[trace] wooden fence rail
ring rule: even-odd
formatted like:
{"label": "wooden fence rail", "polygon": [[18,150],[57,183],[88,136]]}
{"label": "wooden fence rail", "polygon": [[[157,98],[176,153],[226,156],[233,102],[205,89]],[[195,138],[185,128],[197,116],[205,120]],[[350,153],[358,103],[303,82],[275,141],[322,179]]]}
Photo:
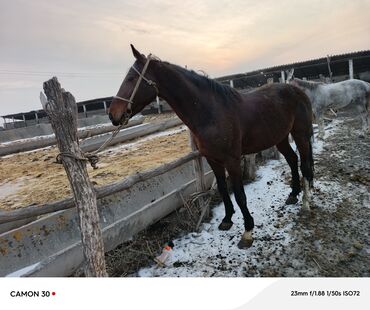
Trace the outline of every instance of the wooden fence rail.
{"label": "wooden fence rail", "polygon": [[[199,151],[194,151],[170,163],[166,164],[154,169],[152,169],[138,173],[122,180],[108,185],[97,187],[95,188],[97,199],[100,199],[112,194],[116,193],[129,188],[133,185],[141,181],[146,180],[164,173],[199,157],[200,157]],[[73,197],[69,197],[66,199],[57,201],[50,203],[39,205],[34,205],[10,211],[0,211],[0,224],[42,215],[75,207]]]}

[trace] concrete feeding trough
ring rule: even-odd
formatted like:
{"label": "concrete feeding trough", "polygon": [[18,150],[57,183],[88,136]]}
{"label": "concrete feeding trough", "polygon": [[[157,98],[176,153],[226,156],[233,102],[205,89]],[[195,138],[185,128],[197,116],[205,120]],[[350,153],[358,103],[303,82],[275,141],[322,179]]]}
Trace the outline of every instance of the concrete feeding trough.
{"label": "concrete feeding trough", "polygon": [[[186,200],[192,193],[196,192],[196,177],[192,161],[196,156],[189,157],[190,154],[181,159],[146,172],[147,179],[138,182],[127,188],[110,194],[98,200],[101,224],[106,252],[113,249],[140,231],[172,212],[183,204],[182,196]],[[69,276],[83,263],[84,259],[83,255],[78,222],[78,217],[75,207],[67,210],[59,211],[42,217],[21,227],[0,234],[0,276]],[[205,178],[207,190],[209,189],[213,180],[213,173],[204,159]],[[123,184],[136,176],[134,175],[122,181],[110,185],[111,188],[119,188],[118,183]],[[162,173],[157,172],[167,165],[170,169]]]}

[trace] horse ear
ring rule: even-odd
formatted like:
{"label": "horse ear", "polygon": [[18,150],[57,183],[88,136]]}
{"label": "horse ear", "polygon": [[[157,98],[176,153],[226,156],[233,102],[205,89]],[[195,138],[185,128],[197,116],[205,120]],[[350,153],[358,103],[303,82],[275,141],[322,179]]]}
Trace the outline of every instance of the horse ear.
{"label": "horse ear", "polygon": [[130,44],[132,51],[133,54],[136,59],[140,62],[145,62],[145,55],[141,54],[132,44]]}

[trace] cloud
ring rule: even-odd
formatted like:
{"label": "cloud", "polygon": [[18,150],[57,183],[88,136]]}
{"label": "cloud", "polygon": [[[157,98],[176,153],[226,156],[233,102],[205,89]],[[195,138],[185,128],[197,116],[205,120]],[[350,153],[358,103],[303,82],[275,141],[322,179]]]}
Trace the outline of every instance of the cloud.
{"label": "cloud", "polygon": [[[91,79],[85,78],[81,79],[64,76],[65,82],[74,92],[75,97],[88,99],[94,96],[104,96],[114,93],[123,78],[115,73],[124,72],[134,61],[128,44],[133,43],[144,54],[153,53],[162,59],[197,70],[202,69],[213,77],[323,56],[338,53],[370,48],[368,13],[370,9],[370,2],[363,0],[346,1],[342,0],[266,0],[262,1],[248,0],[184,0],[180,1],[164,0],[147,0],[135,1],[121,0],[97,1],[68,0],[58,1],[40,0],[36,2],[13,0],[3,5],[0,14],[0,39],[2,43],[0,51],[0,69],[55,72],[91,72]],[[25,80],[23,76],[9,78],[0,74],[0,86],[14,89],[12,109],[17,109],[17,102],[24,102],[31,93],[16,89]],[[113,72],[111,79],[97,79],[97,72]],[[39,105],[37,97],[27,99],[30,104]],[[42,83],[42,78],[30,77],[33,83]],[[7,98],[0,94],[0,109]]]}
{"label": "cloud", "polygon": [[29,80],[21,80],[13,81],[9,80],[11,81],[0,81],[0,92],[4,91],[15,90],[23,90],[21,89],[31,88],[39,86],[39,84]]}

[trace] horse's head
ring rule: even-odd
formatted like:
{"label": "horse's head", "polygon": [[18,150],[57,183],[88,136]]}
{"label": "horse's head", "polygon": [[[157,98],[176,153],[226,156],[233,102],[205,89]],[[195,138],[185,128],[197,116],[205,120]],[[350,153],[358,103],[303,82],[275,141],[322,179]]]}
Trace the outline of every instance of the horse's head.
{"label": "horse's head", "polygon": [[136,60],[129,70],[121,85],[117,94],[113,99],[109,109],[109,117],[113,125],[118,126],[127,123],[130,117],[138,113],[147,105],[155,99],[158,94],[158,90],[154,79],[152,68],[153,64],[151,56],[146,57],[137,50],[131,45],[132,52]]}

